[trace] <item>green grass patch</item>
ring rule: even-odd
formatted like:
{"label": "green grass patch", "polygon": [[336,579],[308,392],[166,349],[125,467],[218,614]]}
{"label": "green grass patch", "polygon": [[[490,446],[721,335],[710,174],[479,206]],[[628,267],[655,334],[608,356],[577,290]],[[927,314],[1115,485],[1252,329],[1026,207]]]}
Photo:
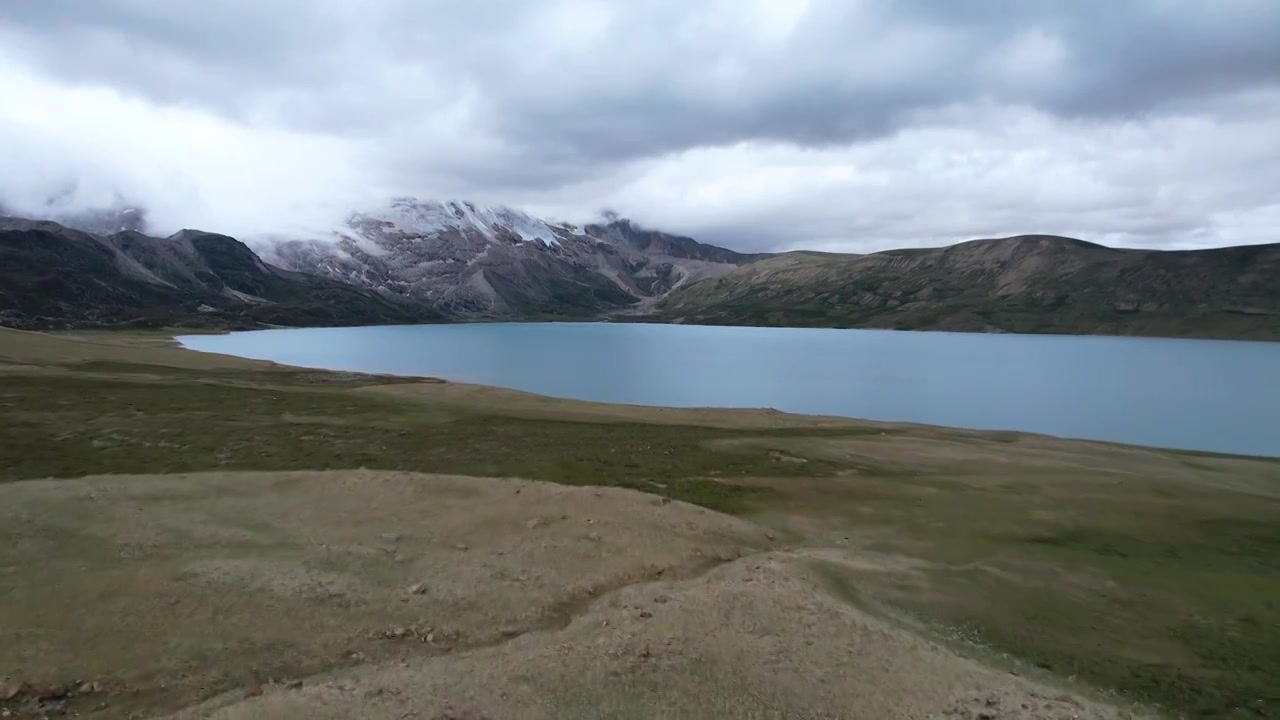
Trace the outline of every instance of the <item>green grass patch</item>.
{"label": "green grass patch", "polygon": [[1039,484],[1025,479],[1019,486],[984,477],[982,486],[956,478],[948,490],[926,495],[880,493],[859,500],[876,512],[857,515],[859,526],[877,531],[879,549],[926,559],[932,563],[918,580],[907,582],[892,574],[864,573],[853,579],[862,597],[927,621],[943,637],[964,637],[1058,675],[1116,692],[1129,701],[1159,706],[1175,715],[1199,718],[1280,717],[1280,503],[1268,498],[1225,492],[1213,494],[1152,478],[1142,480],[1163,492],[1146,492],[1143,486],[1106,493],[1085,475],[1068,487],[1059,477],[1045,483],[1057,488],[1048,498],[1029,491]]}
{"label": "green grass patch", "polygon": [[0,377],[0,476],[4,480],[117,473],[168,473],[210,470],[283,470],[361,468],[525,478],[581,485],[617,485],[639,489],[729,512],[745,512],[769,494],[768,489],[721,482],[715,477],[807,476],[832,473],[839,467],[828,462],[780,463],[761,448],[723,453],[712,448],[712,441],[735,435],[733,431],[647,424],[564,422],[446,412],[407,402],[305,387],[252,387],[211,383],[177,383],[78,377]]}

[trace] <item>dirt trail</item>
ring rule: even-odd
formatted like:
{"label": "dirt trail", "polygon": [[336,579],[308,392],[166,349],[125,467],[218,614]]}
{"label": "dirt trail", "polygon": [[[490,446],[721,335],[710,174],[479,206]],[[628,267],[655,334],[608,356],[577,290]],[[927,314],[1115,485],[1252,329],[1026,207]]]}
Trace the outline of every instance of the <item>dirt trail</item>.
{"label": "dirt trail", "polygon": [[1112,719],[1131,716],[981,665],[830,596],[806,568],[804,555],[784,551],[755,554],[720,566],[702,576],[682,581],[636,583],[597,601],[561,630],[529,633],[496,646],[445,656],[377,664],[309,680],[300,688],[271,687],[259,697],[228,696],[171,716],[170,720],[247,720],[251,718],[682,718],[813,718]]}

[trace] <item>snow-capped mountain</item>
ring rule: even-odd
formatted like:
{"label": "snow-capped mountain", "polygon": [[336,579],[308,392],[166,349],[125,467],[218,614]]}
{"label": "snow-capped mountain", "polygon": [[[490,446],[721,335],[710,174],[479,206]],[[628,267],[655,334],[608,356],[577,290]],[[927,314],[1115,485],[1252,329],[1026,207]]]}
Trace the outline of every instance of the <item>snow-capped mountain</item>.
{"label": "snow-capped mountain", "polygon": [[625,220],[580,227],[546,221],[507,207],[486,207],[463,201],[438,202],[397,197],[382,207],[353,214],[345,224],[320,237],[269,236],[248,240],[264,259],[285,269],[320,275],[358,286],[410,297],[457,315],[491,317],[586,314],[632,306],[663,296],[679,284],[724,273],[752,257],[678,236],[643,230]]}

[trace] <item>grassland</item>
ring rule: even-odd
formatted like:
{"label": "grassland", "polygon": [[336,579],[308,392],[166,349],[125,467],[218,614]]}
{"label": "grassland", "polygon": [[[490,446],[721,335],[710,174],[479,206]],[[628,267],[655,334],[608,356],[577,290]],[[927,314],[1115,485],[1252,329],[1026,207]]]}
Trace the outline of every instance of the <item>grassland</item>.
{"label": "grassland", "polygon": [[[176,349],[163,334],[48,335],[0,331],[0,484],[0,635],[0,678],[68,681],[99,677],[116,689],[100,716],[173,710],[247,682],[336,671],[358,656],[371,662],[404,659],[406,645],[367,640],[370,626],[414,625],[401,598],[406,566],[493,598],[491,612],[470,616],[453,590],[433,600],[456,630],[445,650],[487,649],[505,622],[515,634],[567,624],[591,599],[649,576],[697,578],[707,565],[743,557],[804,569],[836,600],[1003,672],[1094,694],[1116,705],[1149,705],[1172,717],[1280,717],[1280,461],[1164,451],[1029,436],[793,416],[763,411],[663,410],[562,401],[466,385],[300,370]],[[491,517],[457,515],[467,503],[497,508],[526,484],[477,484],[474,498],[456,477],[420,496],[414,478],[459,475],[628,488],[736,516],[736,521],[677,502],[678,519],[646,515],[659,506],[610,489],[606,508],[591,491],[524,490],[531,527],[562,512],[559,540],[537,546],[568,564],[544,568],[531,556],[522,514],[508,538]],[[433,539],[399,565],[367,560],[381,532],[430,515]],[[490,591],[456,547],[508,542],[485,561],[486,572],[527,577],[514,598]],[[586,514],[617,530],[615,562],[601,564],[591,528],[568,525]],[[235,577],[248,592],[239,600],[209,596],[207,579]],[[362,470],[363,476],[265,475],[275,471]],[[335,587],[338,600],[306,600],[316,586]],[[557,596],[550,588],[581,580],[592,587]],[[100,698],[83,698],[70,707],[92,715]],[[652,530],[626,536],[627,517]],[[301,572],[305,575],[282,596],[277,585]],[[353,486],[384,489],[353,499]],[[842,642],[819,627],[814,639]],[[84,497],[107,497],[96,512]]]}

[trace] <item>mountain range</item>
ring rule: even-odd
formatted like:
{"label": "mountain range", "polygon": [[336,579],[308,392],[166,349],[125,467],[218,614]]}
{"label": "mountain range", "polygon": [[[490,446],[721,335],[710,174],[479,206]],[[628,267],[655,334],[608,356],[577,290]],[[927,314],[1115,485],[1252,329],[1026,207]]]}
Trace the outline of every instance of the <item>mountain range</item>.
{"label": "mountain range", "polygon": [[483,207],[466,201],[431,202],[400,198],[375,211],[353,214],[346,224],[323,237],[305,239],[269,237],[251,241],[265,259],[278,266],[413,299],[460,318],[494,318],[556,316],[583,317],[646,305],[679,287],[718,276],[759,257],[700,243],[690,238],[641,229],[626,220],[582,226],[544,221],[514,209]]}
{"label": "mountain range", "polygon": [[0,221],[0,326],[28,329],[129,326],[142,327],[166,326],[248,328],[270,325],[342,325],[395,322],[427,322],[441,319],[439,312],[395,296],[363,289],[314,275],[289,271],[267,264],[243,243],[226,236],[187,229],[166,238],[152,237],[131,229],[102,234],[82,231],[55,222],[3,217]]}
{"label": "mountain range", "polygon": [[318,234],[257,236],[244,242],[214,233],[186,229],[164,239],[147,235],[145,209],[126,207],[58,214],[51,219],[0,218],[0,325],[27,328],[106,326],[258,327],[272,325],[336,325],[510,319],[610,319],[693,323],[1280,339],[1280,244],[1178,252],[1116,249],[1063,237],[1036,235],[973,241],[947,247],[849,255],[816,253],[744,254],[615,218],[582,226],[540,219],[510,208],[398,198]]}

